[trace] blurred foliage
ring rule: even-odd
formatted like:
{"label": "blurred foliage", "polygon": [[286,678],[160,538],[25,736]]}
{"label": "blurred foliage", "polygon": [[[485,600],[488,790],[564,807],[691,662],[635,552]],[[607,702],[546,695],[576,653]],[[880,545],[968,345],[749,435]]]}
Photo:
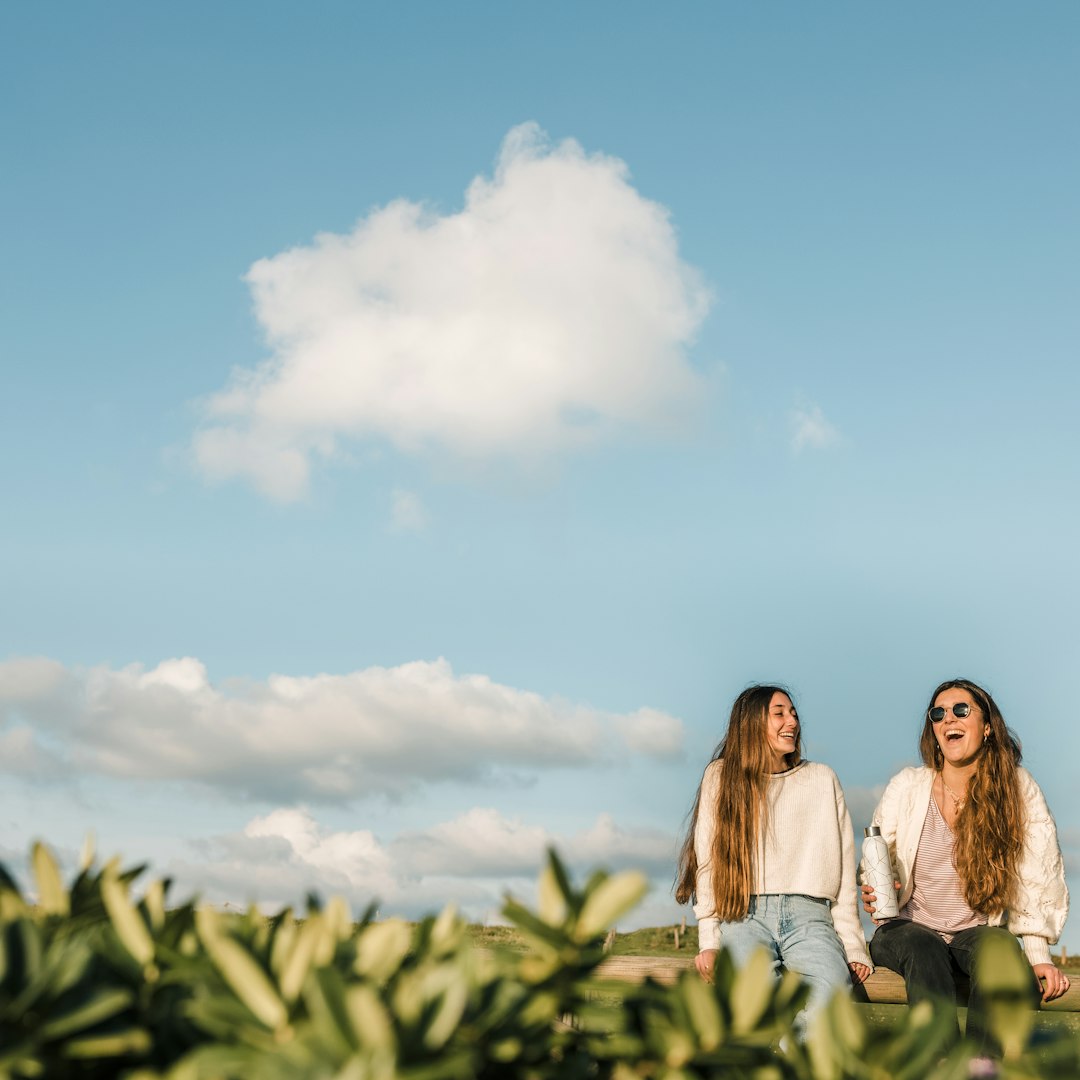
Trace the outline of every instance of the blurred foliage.
{"label": "blurred foliage", "polygon": [[36,844],[31,856],[36,902],[26,900],[10,875],[0,866],[0,1078],[171,1080],[334,1078],[341,1080],[579,1080],[688,1080],[707,1077],[814,1080],[956,1080],[967,1076],[1080,1077],[1080,1041],[1066,1036],[1031,1051],[1031,1020],[1019,1001],[1015,956],[990,957],[993,1031],[1007,1051],[1003,1064],[971,1063],[972,1048],[953,1045],[952,1009],[911,1008],[894,1030],[868,1027],[851,999],[841,996],[814,1017],[804,1041],[794,1034],[807,991],[795,974],[774,978],[764,957],[737,971],[722,953],[711,985],[689,972],[672,988],[650,981],[626,990],[616,1009],[598,1000],[591,977],[602,958],[606,930],[638,903],[647,886],[642,875],[595,873],[578,889],[553,852],[541,875],[537,911],[509,897],[502,912],[529,944],[527,951],[475,949],[465,923],[450,909],[416,924],[374,919],[372,909],[356,924],[341,899],[321,905],[312,897],[300,919],[289,908],[269,920],[255,910],[227,915],[197,904],[167,905],[168,881],[152,881],[137,897],[131,888],[142,869],[121,870],[115,859],[98,870],[89,856],[69,887],[47,848]]}

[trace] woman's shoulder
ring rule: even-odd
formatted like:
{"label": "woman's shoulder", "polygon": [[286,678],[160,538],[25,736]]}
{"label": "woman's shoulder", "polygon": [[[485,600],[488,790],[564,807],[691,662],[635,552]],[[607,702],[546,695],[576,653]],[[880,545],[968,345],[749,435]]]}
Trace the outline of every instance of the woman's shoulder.
{"label": "woman's shoulder", "polygon": [[829,766],[823,763],[804,759],[791,769],[783,773],[773,775],[771,779],[775,783],[783,784],[787,788],[810,792],[821,793],[830,791],[835,795],[842,795],[842,787],[835,771]]}
{"label": "woman's shoulder", "polygon": [[1023,766],[1017,764],[1016,769],[1017,780],[1020,791],[1026,802],[1033,803],[1045,804],[1045,797],[1041,788],[1031,773]]}
{"label": "woman's shoulder", "polygon": [[925,765],[905,767],[895,774],[888,782],[885,788],[885,795],[891,794],[895,796],[907,791],[917,790],[924,786],[928,786],[932,783],[934,772]]}
{"label": "woman's shoulder", "polygon": [[821,782],[830,782],[839,785],[839,781],[835,772],[831,767],[823,763],[804,759],[785,776],[801,771],[807,780],[815,780]]}

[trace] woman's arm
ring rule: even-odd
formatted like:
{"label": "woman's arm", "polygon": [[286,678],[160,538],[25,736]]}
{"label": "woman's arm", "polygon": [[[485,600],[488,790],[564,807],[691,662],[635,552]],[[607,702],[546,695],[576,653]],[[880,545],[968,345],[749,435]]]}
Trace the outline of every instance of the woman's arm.
{"label": "woman's arm", "polygon": [[1016,876],[1016,894],[1008,912],[1007,925],[1011,932],[1021,937],[1026,955],[1035,970],[1052,967],[1049,946],[1058,940],[1069,910],[1069,896],[1064,874],[1064,868],[1055,822],[1039,786],[1025,769],[1019,769],[1020,790],[1024,801],[1026,821],[1024,841]]}
{"label": "woman's arm", "polygon": [[848,962],[859,983],[863,981],[873,969],[858,913],[856,871],[856,858],[852,823],[841,785],[834,774],[836,836],[840,845],[841,861],[841,878],[839,892],[830,909],[834,926],[843,945]]}
{"label": "woman's arm", "polygon": [[714,840],[717,826],[716,815],[720,762],[715,760],[707,768],[702,780],[694,838],[695,854],[698,868],[696,878],[694,912],[698,922],[699,953],[714,952],[720,948],[719,922],[715,914],[715,897],[712,865]]}

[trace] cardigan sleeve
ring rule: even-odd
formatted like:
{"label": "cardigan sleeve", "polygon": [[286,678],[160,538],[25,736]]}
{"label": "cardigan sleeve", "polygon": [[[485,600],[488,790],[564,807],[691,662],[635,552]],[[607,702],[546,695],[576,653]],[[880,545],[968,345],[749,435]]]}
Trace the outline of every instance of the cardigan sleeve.
{"label": "cardigan sleeve", "polygon": [[1069,910],[1069,896],[1064,874],[1064,867],[1054,819],[1038,784],[1026,769],[1019,769],[1019,778],[1026,811],[1025,838],[1018,867],[1015,899],[1008,912],[1007,925],[1009,930],[1020,937],[1030,964],[1051,963],[1049,946],[1058,940]]}

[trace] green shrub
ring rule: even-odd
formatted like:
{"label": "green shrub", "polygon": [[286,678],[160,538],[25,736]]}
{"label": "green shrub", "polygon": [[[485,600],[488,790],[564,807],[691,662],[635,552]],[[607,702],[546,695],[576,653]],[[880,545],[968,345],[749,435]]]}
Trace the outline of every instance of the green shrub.
{"label": "green shrub", "polygon": [[[840,996],[816,1017],[805,1044],[792,1035],[807,992],[796,975],[773,979],[763,958],[737,972],[722,954],[712,986],[688,972],[674,988],[650,982],[626,989],[615,1006],[598,994],[593,975],[602,958],[606,930],[637,903],[647,887],[641,874],[594,874],[581,889],[574,886],[553,852],[541,876],[537,912],[509,898],[503,913],[528,940],[528,951],[477,949],[452,909],[414,925],[394,920],[374,921],[371,910],[356,924],[342,901],[310,902],[301,920],[289,909],[269,920],[255,910],[228,916],[191,903],[167,906],[168,882],[152,881],[136,901],[130,887],[142,870],[85,865],[67,889],[48,850],[36,844],[31,856],[38,903],[30,904],[0,866],[0,1077],[210,1080],[332,1077],[341,1080],[585,1080],[689,1080],[702,1077],[804,1078],[810,1080],[968,1077],[969,1047],[949,1048],[952,1012],[913,1007],[895,1030],[868,1027],[850,999]],[[1077,1040],[1063,1037],[1031,1054],[1029,1018],[1014,999],[1017,974],[1003,957],[995,963],[993,1021],[1008,1056],[1001,1075],[1080,1077]]]}

